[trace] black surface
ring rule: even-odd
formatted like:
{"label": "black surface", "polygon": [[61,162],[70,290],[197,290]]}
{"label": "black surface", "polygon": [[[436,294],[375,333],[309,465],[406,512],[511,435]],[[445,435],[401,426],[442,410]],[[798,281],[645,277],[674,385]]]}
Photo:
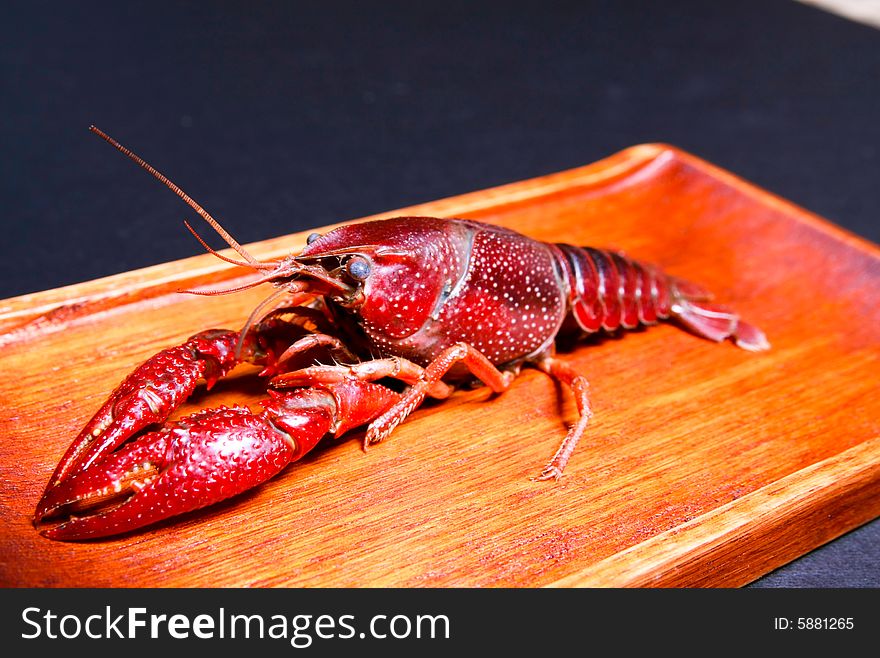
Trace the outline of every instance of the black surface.
{"label": "black surface", "polygon": [[[194,215],[171,194],[85,130],[92,122],[133,148],[204,204],[243,243],[586,164],[638,142],[662,141],[676,144],[877,242],[880,175],[880,31],[791,2],[643,2],[511,4],[437,3],[236,3],[30,3],[4,8],[0,28],[2,169],[0,173],[4,248],[0,298],[64,285],[200,253],[179,220]],[[756,582],[757,586],[878,586],[878,521]]]}

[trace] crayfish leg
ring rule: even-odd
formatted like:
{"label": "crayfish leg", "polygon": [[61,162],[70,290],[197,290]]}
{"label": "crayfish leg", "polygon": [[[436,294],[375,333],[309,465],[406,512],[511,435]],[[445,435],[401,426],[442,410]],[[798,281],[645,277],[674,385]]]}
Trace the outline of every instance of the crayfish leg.
{"label": "crayfish leg", "polygon": [[444,349],[430,364],[423,369],[420,376],[404,394],[396,404],[370,424],[364,440],[364,448],[386,439],[394,429],[424,401],[425,397],[435,390],[442,379],[454,365],[461,363],[476,377],[496,393],[501,393],[508,389],[516,375],[513,371],[499,371],[483,353],[466,343],[461,342]]}
{"label": "crayfish leg", "polygon": [[550,356],[542,359],[536,363],[538,368],[571,389],[575,399],[579,415],[577,422],[570,428],[566,436],[553,456],[543,469],[540,475],[533,479],[538,481],[553,480],[559,480],[578,442],[584,433],[593,414],[589,399],[589,384],[587,379],[566,363],[554,357]]}
{"label": "crayfish leg", "polygon": [[[272,379],[271,385],[276,388],[284,388],[322,384],[332,384],[347,380],[371,382],[386,378],[395,379],[409,385],[415,385],[423,376],[425,369],[411,361],[400,357],[388,357],[361,362],[350,365],[316,365],[278,375]],[[427,390],[427,396],[437,399],[445,399],[453,393],[454,387],[439,380]]]}

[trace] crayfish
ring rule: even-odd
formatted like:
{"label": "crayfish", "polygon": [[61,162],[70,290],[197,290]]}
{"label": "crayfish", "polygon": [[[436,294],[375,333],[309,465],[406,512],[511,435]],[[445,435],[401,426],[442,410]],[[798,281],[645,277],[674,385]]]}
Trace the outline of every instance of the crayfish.
{"label": "crayfish", "polygon": [[[535,479],[558,480],[591,418],[587,379],[554,354],[559,334],[588,334],[675,320],[696,334],[718,342],[730,338],[741,348],[758,352],[770,347],[763,333],[729,309],[711,303],[707,290],[610,250],[540,242],[501,227],[464,219],[405,217],[347,225],[323,234],[312,234],[301,252],[273,262],[258,262],[199,205],[157,170],[95,127],[91,129],[151,173],[200,214],[244,260],[232,260],[215,252],[187,225],[204,247],[219,257],[256,270],[260,276],[246,287],[267,283],[277,289],[256,308],[240,331],[213,329],[200,332],[181,345],[160,351],[126,378],[83,429],[57,465],[33,517],[50,539],[77,540],[121,533],[226,499],[264,482],[310,451],[322,438],[368,424],[364,446],[382,441],[427,397],[446,398],[462,383],[478,380],[499,394],[509,387],[524,365],[536,367],[562,383],[574,394],[579,417]],[[258,413],[241,406],[204,410],[170,423],[165,421],[202,381],[209,387],[243,361],[261,366],[269,382],[269,396]]]}

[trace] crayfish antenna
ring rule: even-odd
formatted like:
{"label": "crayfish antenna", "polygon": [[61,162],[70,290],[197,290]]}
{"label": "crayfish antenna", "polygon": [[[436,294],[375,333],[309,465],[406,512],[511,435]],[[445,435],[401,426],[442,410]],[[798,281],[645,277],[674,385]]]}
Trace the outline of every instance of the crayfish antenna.
{"label": "crayfish antenna", "polygon": [[264,269],[264,264],[251,255],[199,204],[168,178],[149,164],[139,156],[93,125],[90,125],[89,130],[100,137],[144,169],[178,196],[207,222],[223,239],[226,243],[247,261],[249,265],[257,269]]}
{"label": "crayfish antenna", "polygon": [[239,292],[253,288],[265,283],[272,282],[276,280],[278,276],[274,275],[268,276],[264,276],[245,284],[229,288],[219,288],[203,290],[189,289],[178,289],[178,292],[188,294],[204,296],[215,296]]}
{"label": "crayfish antenna", "polygon": [[238,266],[254,268],[260,270],[274,270],[277,266],[275,263],[258,261],[254,263],[238,261],[228,257],[218,252],[208,245],[195,229],[190,225],[188,221],[184,219],[183,222],[185,226],[207,252],[221,260]]}

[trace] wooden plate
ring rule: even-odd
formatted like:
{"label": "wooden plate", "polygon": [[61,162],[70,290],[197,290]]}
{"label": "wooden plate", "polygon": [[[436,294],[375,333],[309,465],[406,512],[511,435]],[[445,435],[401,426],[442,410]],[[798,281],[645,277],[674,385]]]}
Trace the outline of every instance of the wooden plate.
{"label": "wooden plate", "polygon": [[[211,325],[238,328],[265,290],[207,299],[179,294],[175,290],[240,279],[242,272],[207,255],[0,302],[0,420],[5,432],[0,448],[0,583],[7,586],[690,586],[741,585],[880,514],[880,253],[876,247],[687,153],[662,145],[642,145],[582,168],[390,213],[469,217],[505,225],[542,240],[614,247],[705,285],[766,331],[774,349],[761,355],[711,343],[668,325],[588,342],[564,357],[591,379],[595,420],[559,484],[531,482],[575,416],[571,398],[538,371],[527,370],[506,394],[492,398],[486,390],[466,391],[417,411],[388,441],[363,454],[358,435],[328,444],[255,491],[212,508],[114,539],[84,543],[45,541],[31,526],[30,517],[47,478],[69,442],[123,376],[152,353]],[[260,400],[259,381],[243,370],[208,395],[200,394],[184,408]],[[267,259],[301,247],[305,236],[300,233],[249,246],[254,255]]]}

